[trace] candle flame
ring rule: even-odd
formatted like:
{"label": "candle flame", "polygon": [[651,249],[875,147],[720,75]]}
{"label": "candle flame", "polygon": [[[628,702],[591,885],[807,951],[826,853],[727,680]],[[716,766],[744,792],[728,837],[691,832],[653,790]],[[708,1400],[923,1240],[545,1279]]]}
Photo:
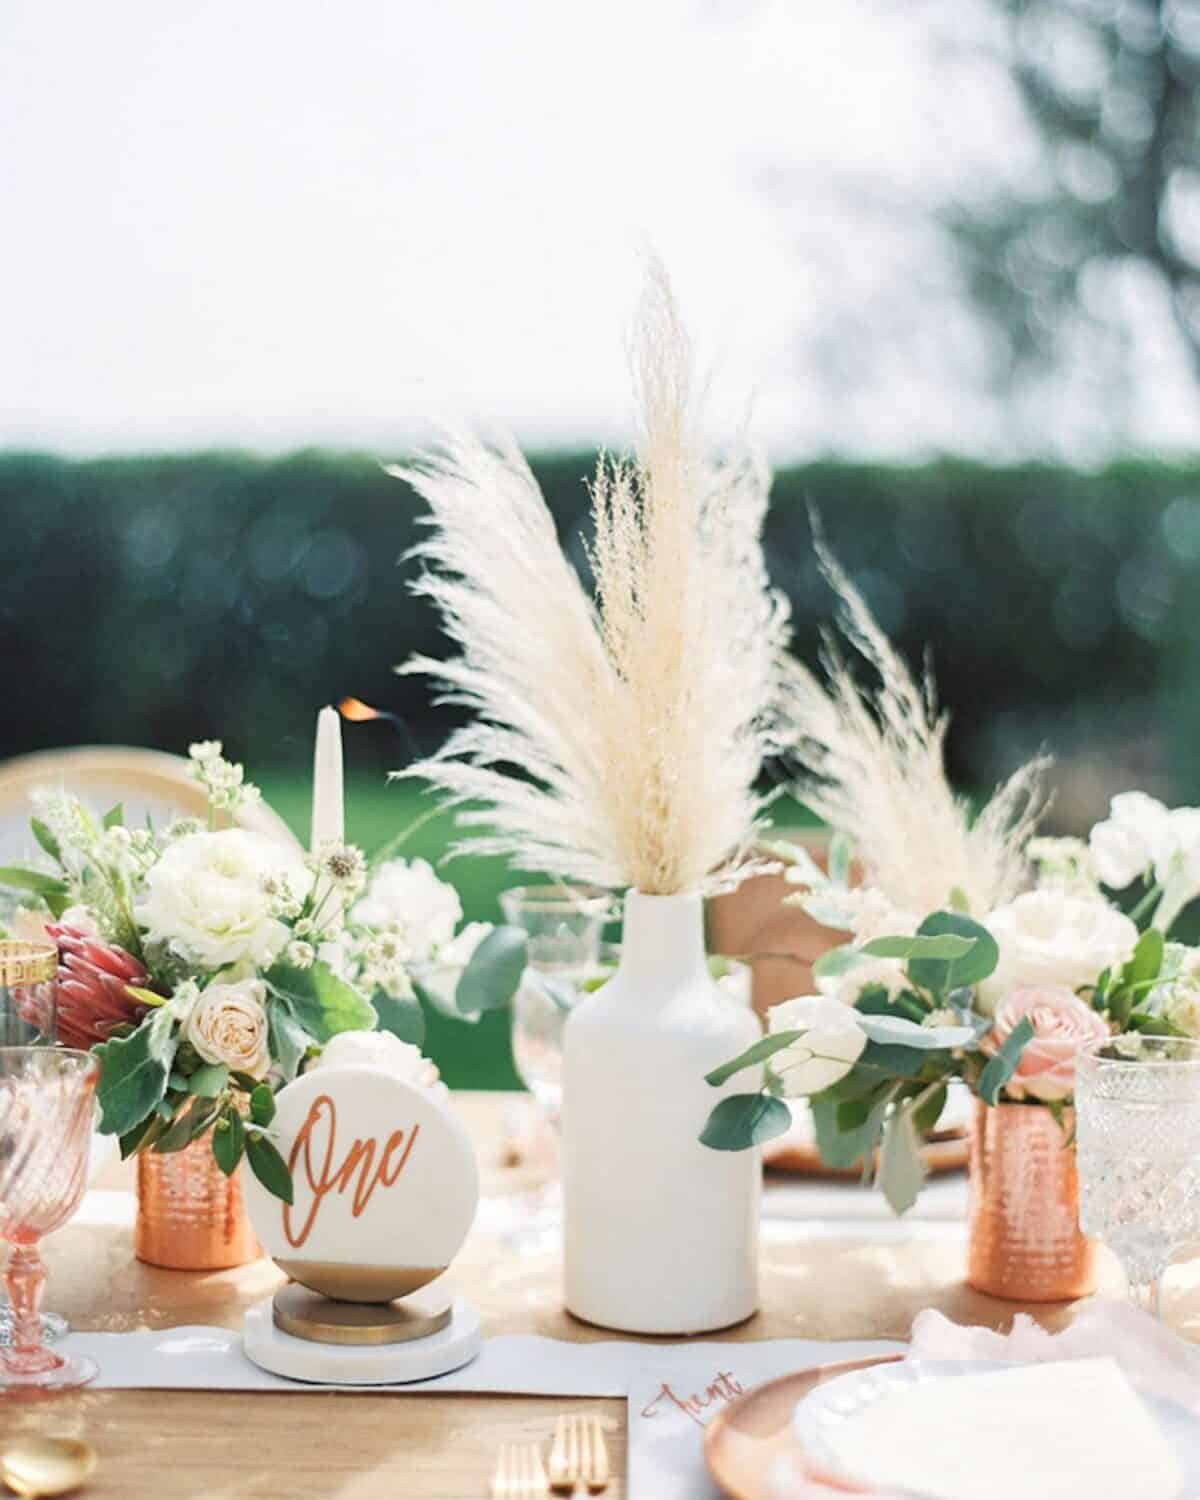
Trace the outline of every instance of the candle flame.
{"label": "candle flame", "polygon": [[383,715],[380,711],[356,698],[352,697],[345,697],[338,703],[338,709],[343,718],[352,722],[366,722],[389,716]]}

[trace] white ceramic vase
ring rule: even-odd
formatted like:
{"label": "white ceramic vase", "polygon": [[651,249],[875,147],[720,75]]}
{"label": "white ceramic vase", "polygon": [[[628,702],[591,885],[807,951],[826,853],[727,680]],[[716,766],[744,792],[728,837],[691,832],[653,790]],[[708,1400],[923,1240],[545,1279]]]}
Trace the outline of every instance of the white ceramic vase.
{"label": "white ceramic vase", "polygon": [[587,1322],[630,1333],[686,1335],[725,1328],[753,1315],[758,1303],[758,1231],[761,1166],[759,1151],[716,1152],[697,1140],[713,1107],[725,1094],[756,1088],[758,1079],[746,1072],[718,1091],[704,1082],[704,1074],[748,1047],[762,1032],[755,1014],[722,991],[707,972],[701,896],[648,896],[633,890],[626,899],[621,961],[613,980],[575,1006],[565,1026],[563,1070],[563,1164],[566,1307]]}

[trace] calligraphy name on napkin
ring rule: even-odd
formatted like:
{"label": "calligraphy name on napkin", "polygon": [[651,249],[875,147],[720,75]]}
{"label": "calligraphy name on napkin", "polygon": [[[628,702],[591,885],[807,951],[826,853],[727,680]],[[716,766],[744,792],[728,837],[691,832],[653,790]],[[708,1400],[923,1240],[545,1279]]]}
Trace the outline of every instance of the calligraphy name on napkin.
{"label": "calligraphy name on napkin", "polygon": [[246,1173],[244,1187],[251,1219],[264,1248],[290,1276],[313,1289],[343,1300],[380,1302],[410,1293],[442,1273],[461,1247],[473,1220],[478,1198],[478,1169],[469,1138],[445,1093],[358,1061],[313,1069],[280,1091],[270,1133],[292,1172],[293,1202],[290,1206],[269,1195]]}
{"label": "calligraphy name on napkin", "polygon": [[706,1412],[711,1416],[711,1408],[730,1402],[743,1393],[744,1388],[729,1371],[718,1371],[716,1378],[702,1391],[688,1396],[680,1396],[667,1381],[663,1383],[658,1394],[641,1409],[641,1416],[649,1420],[667,1410],[675,1410],[683,1413],[702,1428],[707,1422]]}

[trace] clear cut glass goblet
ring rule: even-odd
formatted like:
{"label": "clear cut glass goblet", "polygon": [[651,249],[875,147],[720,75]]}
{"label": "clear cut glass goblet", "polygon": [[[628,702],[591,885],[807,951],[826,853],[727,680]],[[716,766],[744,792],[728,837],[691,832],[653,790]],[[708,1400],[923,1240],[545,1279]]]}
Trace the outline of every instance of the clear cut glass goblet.
{"label": "clear cut glass goblet", "polygon": [[6,1278],[13,1318],[13,1342],[0,1350],[0,1395],[28,1391],[74,1390],[92,1380],[97,1372],[94,1362],[56,1352],[42,1343],[40,1312],[46,1273],[39,1250],[40,1241],[66,1223],[78,1206],[86,1184],[98,1067],[95,1058],[84,1052],[35,1046],[0,1048],[0,1236],[10,1247]]}
{"label": "clear cut glass goblet", "polygon": [[1097,1044],[1080,1053],[1076,1065],[1075,1102],[1081,1226],[1085,1233],[1098,1236],[1117,1254],[1126,1272],[1132,1300],[1156,1317],[1160,1315],[1160,1282],[1170,1260],[1183,1247],[1200,1240],[1200,1043],[1186,1039],[1140,1035]]}
{"label": "clear cut glass goblet", "polygon": [[561,1200],[558,1176],[558,1130],[561,1114],[563,1029],[571,1009],[603,976],[599,958],[602,930],[612,914],[612,897],[597,887],[546,884],[513,887],[499,896],[505,921],[526,932],[528,966],[512,1005],[512,1049],[515,1068],[537,1103],[540,1130],[529,1154],[545,1163],[546,1180],[517,1207],[519,1218],[507,1237],[522,1250],[549,1249],[556,1243],[561,1223]]}

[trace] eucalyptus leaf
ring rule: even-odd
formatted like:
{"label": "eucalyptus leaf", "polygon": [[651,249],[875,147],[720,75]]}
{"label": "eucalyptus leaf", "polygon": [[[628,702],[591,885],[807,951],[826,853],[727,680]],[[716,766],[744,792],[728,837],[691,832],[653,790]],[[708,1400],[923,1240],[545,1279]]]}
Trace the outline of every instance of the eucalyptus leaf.
{"label": "eucalyptus leaf", "polygon": [[249,1132],[246,1139],[246,1155],[254,1175],[268,1192],[290,1205],[293,1201],[293,1187],[291,1174],[286,1163],[276,1147],[265,1135]]}
{"label": "eucalyptus leaf", "polygon": [[926,1176],[926,1168],[909,1107],[898,1106],[891,1114],[884,1129],[879,1158],[877,1182],[886,1200],[897,1215],[903,1215],[916,1201]]}
{"label": "eucalyptus leaf", "polygon": [[729,1096],[718,1103],[711,1113],[700,1137],[701,1143],[715,1150],[736,1151],[759,1145],[785,1132],[791,1125],[791,1111],[785,1102],[766,1093],[749,1093]]}
{"label": "eucalyptus leaf", "polygon": [[900,1016],[889,1016],[859,1014],[858,1023],[870,1040],[885,1045],[902,1045],[924,1050],[952,1049],[969,1045],[974,1041],[975,1033],[971,1026],[947,1026],[927,1027]]}
{"label": "eucalyptus leaf", "polygon": [[994,971],[999,959],[999,948],[991,933],[981,924],[961,913],[953,911],[938,911],[927,917],[918,930],[919,935],[933,937],[957,937],[970,940],[971,946],[964,954],[947,962],[926,956],[919,956],[909,961],[907,968],[908,976],[917,987],[941,996],[953,990],[977,985]]}
{"label": "eucalyptus leaf", "polygon": [[94,1049],[102,1064],[96,1097],[101,1110],[100,1133],[124,1136],[142,1122],[163,1100],[175,1050],[172,1016],[165,1010],[157,1010],[127,1038],[112,1038]]}
{"label": "eucalyptus leaf", "polygon": [[[839,1085],[810,1098],[809,1102],[820,1158],[825,1165],[836,1170],[851,1170],[862,1164],[869,1168],[872,1154],[878,1142],[887,1108],[895,1090],[894,1084],[874,1087],[872,1092],[856,1100],[847,1098]],[[845,1113],[846,1125],[841,1124],[843,1105],[854,1103],[865,1106],[865,1114],[861,1108]],[[858,1124],[850,1125],[851,1120],[859,1120]]]}
{"label": "eucalyptus leaf", "polygon": [[936,1063],[941,1060],[940,1052],[931,1049],[891,1043],[880,1043],[869,1039],[855,1066],[868,1077],[898,1079],[918,1076],[931,1062]]}
{"label": "eucalyptus leaf", "polygon": [[212,1099],[220,1095],[228,1084],[229,1070],[225,1064],[206,1064],[192,1073],[186,1080],[185,1087],[194,1096]]}
{"label": "eucalyptus leaf", "polygon": [[417,997],[399,998],[390,995],[382,989],[377,989],[372,999],[372,1004],[378,1018],[378,1028],[418,1047],[423,1045],[426,1030],[424,1013]]}
{"label": "eucalyptus leaf", "polygon": [[706,1074],[705,1081],[717,1088],[745,1068],[759,1064],[800,1039],[805,1033],[799,1030],[789,1030],[762,1037],[739,1055]]}
{"label": "eucalyptus leaf", "polygon": [[985,1066],[977,1084],[977,1093],[986,1105],[995,1105],[1002,1089],[1013,1075],[1026,1045],[1034,1036],[1034,1026],[1027,1015],[1019,1022]]}
{"label": "eucalyptus leaf", "polygon": [[377,1019],[371,1003],[353,986],[340,978],[322,961],[318,960],[305,970],[282,962],[274,965],[264,977],[271,992],[285,1004],[293,1019],[319,1044],[346,1030],[373,1030]]}
{"label": "eucalyptus leaf", "polygon": [[[294,1018],[284,1002],[273,998],[267,1001],[269,1052],[285,1082],[290,1082],[294,1080],[311,1043],[312,1039]],[[258,1085],[255,1080],[249,1080],[251,1090]]]}
{"label": "eucalyptus leaf", "polygon": [[421,1003],[436,1012],[456,1021],[476,1023],[481,1019],[481,1012],[468,1013],[459,1010],[455,1002],[455,993],[459,976],[458,971],[452,968],[442,968],[430,963],[424,963],[410,969],[410,980]]}
{"label": "eucalyptus leaf", "polygon": [[470,1014],[502,1009],[510,1003],[520,984],[527,960],[527,939],[523,929],[509,925],[501,925],[494,928],[478,945],[456,984],[455,1003],[457,1012]]}
{"label": "eucalyptus leaf", "polygon": [[838,978],[867,962],[868,956],[863,949],[852,944],[842,944],[826,951],[818,957],[811,967],[815,978]]}
{"label": "eucalyptus leaf", "polygon": [[891,935],[874,939],[863,945],[861,951],[865,954],[874,957],[909,960],[920,959],[935,961],[948,961],[962,959],[971,952],[975,942],[955,935],[915,935],[911,936]]}

